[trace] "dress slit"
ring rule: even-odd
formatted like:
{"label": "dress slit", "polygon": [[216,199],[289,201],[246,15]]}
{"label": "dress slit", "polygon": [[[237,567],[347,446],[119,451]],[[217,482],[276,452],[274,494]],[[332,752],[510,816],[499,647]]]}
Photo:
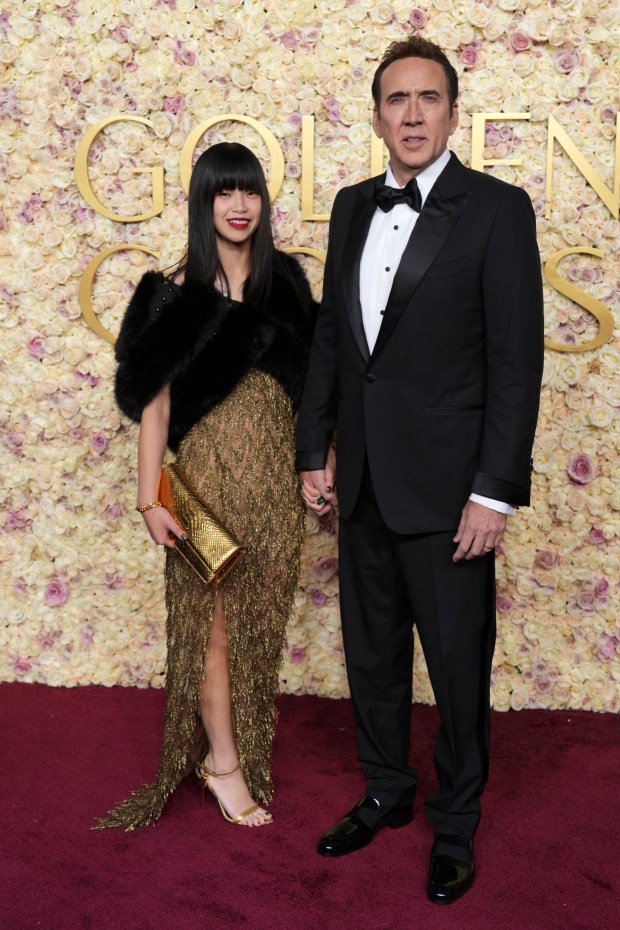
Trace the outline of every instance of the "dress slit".
{"label": "dress slit", "polygon": [[243,555],[219,586],[205,586],[173,548],[166,553],[167,658],[166,673],[167,700],[159,768],[156,780],[136,791],[98,823],[100,828],[121,827],[128,831],[157,820],[170,794],[206,754],[207,740],[200,720],[200,693],[216,595],[222,594],[229,654],[233,727],[240,765],[252,798],[264,806],[272,800],[271,750],[276,718],[275,699],[286,631],[298,582],[305,516],[294,466],[294,432],[291,401],[281,385],[269,375],[253,370],[239,384],[233,392],[194,426],[180,444],[177,460],[191,481],[246,549]]}

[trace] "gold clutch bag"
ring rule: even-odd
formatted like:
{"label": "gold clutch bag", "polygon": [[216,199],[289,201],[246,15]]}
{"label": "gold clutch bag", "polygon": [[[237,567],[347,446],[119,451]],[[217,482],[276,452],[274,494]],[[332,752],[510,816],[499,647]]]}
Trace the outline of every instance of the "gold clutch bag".
{"label": "gold clutch bag", "polygon": [[163,466],[161,474],[158,499],[174,518],[183,528],[188,537],[185,541],[176,537],[176,549],[206,584],[220,581],[232,567],[243,551],[238,541],[226,528],[200,495],[191,485],[183,471],[175,464]]}

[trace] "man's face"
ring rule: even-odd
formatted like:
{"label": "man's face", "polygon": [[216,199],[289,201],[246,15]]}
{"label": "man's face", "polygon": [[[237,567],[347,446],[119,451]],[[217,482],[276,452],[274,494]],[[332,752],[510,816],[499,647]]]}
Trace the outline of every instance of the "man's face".
{"label": "man's face", "polygon": [[438,62],[420,58],[410,57],[395,61],[382,73],[380,87],[380,106],[375,108],[373,114],[373,128],[378,137],[383,139],[389,151],[391,168],[398,182],[403,185],[435,161],[445,150],[449,136],[455,131],[458,123],[458,111],[456,103],[450,109],[447,78],[443,68]]}

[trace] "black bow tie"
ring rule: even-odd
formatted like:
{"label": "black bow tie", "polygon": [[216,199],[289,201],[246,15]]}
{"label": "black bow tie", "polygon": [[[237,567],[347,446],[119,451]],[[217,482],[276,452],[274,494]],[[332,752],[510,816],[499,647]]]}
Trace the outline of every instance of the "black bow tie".
{"label": "black bow tie", "polygon": [[415,211],[419,213],[422,207],[421,196],[416,179],[412,178],[404,188],[396,188],[383,184],[378,183],[375,187],[374,192],[375,201],[378,207],[385,212],[389,212],[396,204],[406,203]]}

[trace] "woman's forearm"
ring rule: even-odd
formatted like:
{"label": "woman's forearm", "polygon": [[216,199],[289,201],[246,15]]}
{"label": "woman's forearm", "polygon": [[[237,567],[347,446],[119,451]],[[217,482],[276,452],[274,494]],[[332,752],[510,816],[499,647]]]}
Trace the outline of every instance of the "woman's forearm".
{"label": "woman's forearm", "polygon": [[167,443],[170,413],[170,398],[169,385],[166,385],[144,410],[141,419],[138,446],[138,489],[137,506],[143,506],[157,500],[160,474]]}

